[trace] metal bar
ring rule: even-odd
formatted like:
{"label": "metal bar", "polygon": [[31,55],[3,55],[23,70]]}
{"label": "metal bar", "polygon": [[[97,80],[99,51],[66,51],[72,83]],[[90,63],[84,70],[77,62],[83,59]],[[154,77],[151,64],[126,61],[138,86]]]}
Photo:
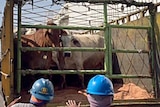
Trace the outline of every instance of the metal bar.
{"label": "metal bar", "polygon": [[106,63],[105,64],[107,68],[108,73],[106,74],[111,75],[112,75],[112,51],[111,46],[112,48],[111,39],[111,33],[110,29],[111,31],[109,24],[108,25],[107,12],[107,3],[104,3],[104,17],[105,29],[106,27],[105,32],[105,42],[106,40],[105,47],[106,45],[105,55]]}
{"label": "metal bar", "polygon": [[134,50],[120,49],[112,49],[112,52],[115,53],[141,53],[139,54],[143,53],[147,53],[147,54],[151,51],[147,50],[142,50],[140,49]]}
{"label": "metal bar", "polygon": [[146,26],[135,26],[123,25],[110,25],[112,29],[113,28],[120,28],[133,29],[146,29],[147,30],[151,28],[152,27]]}
{"label": "metal bar", "polygon": [[151,106],[155,107],[159,107],[160,103],[159,99],[134,99],[132,100],[114,100],[113,104],[114,106],[115,107],[119,107],[120,104],[122,106],[120,107],[124,106],[122,107],[147,107]]}
{"label": "metal bar", "polygon": [[104,64],[105,71],[106,69],[108,72],[106,72],[106,76],[109,72],[109,68],[108,65],[109,67],[109,59],[108,56],[109,58],[108,54],[109,56],[108,52],[109,54],[108,42],[110,40],[107,39],[108,35],[108,29],[107,25],[108,27],[107,19],[108,21],[107,16],[107,5],[105,2],[103,6],[104,20],[104,29],[105,27],[104,32],[104,43],[105,51]]}
{"label": "metal bar", "polygon": [[80,30],[104,30],[104,27],[82,27],[68,26],[63,26],[49,25],[21,25],[22,28],[36,28],[49,29],[66,29],[73,30],[71,29]]}
{"label": "metal bar", "polygon": [[30,51],[39,51],[37,50],[42,51],[103,51],[106,49],[104,48],[96,48],[82,47],[83,48],[75,47],[69,47],[71,48],[65,47],[21,47],[22,52],[23,51],[27,51],[25,50]]}
{"label": "metal bar", "polygon": [[[75,47],[69,47],[71,48],[65,47],[21,47],[21,50],[24,51],[105,51],[105,48],[93,48],[91,47],[92,48],[86,47],[81,47],[83,48]],[[147,53],[151,52],[148,50],[144,50],[140,49],[134,50],[120,49],[112,49],[112,52],[115,53]]]}
{"label": "metal bar", "polygon": [[21,91],[21,70],[20,72],[21,68],[21,49],[20,51],[21,43],[21,3],[18,3],[18,17],[17,15],[18,19],[18,34],[17,49],[17,67],[16,71],[17,69],[16,75],[17,73],[17,78],[16,76],[17,80],[16,78],[17,82],[17,93],[19,94]]}
{"label": "metal bar", "polygon": [[75,2],[83,2],[96,3],[101,3],[114,4],[121,3],[122,4],[126,4],[130,6],[132,5],[139,6],[148,6],[152,4],[152,2],[146,3],[148,2],[135,2],[137,1],[128,2],[125,0],[66,0],[64,1]]}
{"label": "metal bar", "polygon": [[[40,28],[45,29],[43,28],[48,29],[66,29],[73,30],[71,29],[80,30],[103,30],[106,28],[104,27],[82,27],[68,26],[59,26],[51,25],[53,26],[49,25],[50,26],[46,25],[21,25],[22,28]],[[113,28],[120,28],[135,29],[150,29],[150,27],[146,26],[132,26],[118,25],[109,25]]]}
{"label": "metal bar", "polygon": [[[128,99],[126,100],[114,100],[111,106],[112,107],[151,107],[149,106],[154,107],[159,107],[160,103],[160,100],[158,99]],[[66,107],[61,104],[49,103],[48,106],[51,107]],[[83,102],[83,104],[81,104],[81,107],[90,107],[88,103],[88,100],[87,102]]]}
{"label": "metal bar", "polygon": [[123,103],[127,102],[125,103],[130,103],[132,104],[135,103],[133,104],[138,103],[136,104],[148,103],[157,102],[157,104],[160,103],[160,100],[158,99],[130,99],[124,100],[126,99],[122,100],[113,100],[115,101],[113,102],[118,104],[119,102]]}
{"label": "metal bar", "polygon": [[22,74],[40,74],[38,73],[43,74],[80,74],[84,73],[87,74],[85,73],[92,74],[96,74],[94,73],[98,74],[96,73],[100,74],[104,74],[107,72],[104,70],[35,70],[27,69],[25,70],[21,70]]}
{"label": "metal bar", "polygon": [[109,53],[108,52],[109,56],[108,54],[109,62],[109,68],[108,71],[109,69],[109,74],[112,75],[113,74],[112,61],[112,56],[113,50],[112,52],[112,47],[111,38],[112,40],[111,33],[111,27],[109,27],[108,30],[108,41],[109,39],[108,43]]}
{"label": "metal bar", "polygon": [[144,75],[129,75],[117,74],[109,75],[105,73],[107,72],[104,70],[34,70],[29,69],[25,70],[21,70],[22,74],[22,75],[27,74],[106,74],[106,76],[110,78],[153,78],[150,76],[146,75],[142,74]]}
{"label": "metal bar", "polygon": [[154,6],[151,7],[149,7],[150,19],[150,21],[151,25],[150,23],[151,27],[151,35],[150,36],[151,40],[150,43],[151,41],[150,45],[151,51],[150,55],[151,63],[151,67],[152,75],[151,73],[153,82],[153,88],[155,92],[155,97],[158,98],[159,97],[158,92],[159,91],[158,88],[158,83],[159,85],[157,78],[158,80],[157,75],[155,68],[155,55],[156,57],[155,49],[156,51],[155,45],[156,47],[155,41],[156,43],[155,37],[155,33],[154,29],[155,23],[156,19],[155,21],[155,14],[156,16],[155,11],[156,10]]}
{"label": "metal bar", "polygon": [[115,78],[153,78],[151,76],[142,74],[143,75],[132,75],[126,74],[128,75],[120,74],[114,74],[108,77]]}

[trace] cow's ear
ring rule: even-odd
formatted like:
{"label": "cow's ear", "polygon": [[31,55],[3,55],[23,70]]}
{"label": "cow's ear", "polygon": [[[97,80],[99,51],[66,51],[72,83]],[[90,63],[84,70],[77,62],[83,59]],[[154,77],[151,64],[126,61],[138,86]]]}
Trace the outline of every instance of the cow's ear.
{"label": "cow's ear", "polygon": [[67,32],[63,30],[61,30],[61,35],[63,36],[67,36]]}
{"label": "cow's ear", "polygon": [[77,39],[73,38],[72,41],[75,46],[80,47],[81,47],[81,45]]}

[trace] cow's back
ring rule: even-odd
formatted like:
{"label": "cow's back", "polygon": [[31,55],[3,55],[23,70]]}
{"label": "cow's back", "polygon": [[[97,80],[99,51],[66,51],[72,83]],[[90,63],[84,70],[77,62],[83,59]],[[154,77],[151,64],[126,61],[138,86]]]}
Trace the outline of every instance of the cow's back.
{"label": "cow's back", "polygon": [[[82,52],[82,57],[84,62],[83,65],[84,69],[102,69],[102,64],[104,60],[104,52],[100,51],[102,52],[98,51],[94,51],[90,52],[90,51],[85,52],[86,51]],[[79,41],[81,45],[81,47],[85,47],[102,48],[104,47],[104,38],[102,36],[98,35],[79,35],[81,36],[76,35],[75,38],[79,39]]]}
{"label": "cow's back", "polygon": [[74,36],[73,34],[73,38],[77,39],[80,43],[81,45],[81,47],[104,47],[104,38],[102,36],[94,34],[93,35],[89,34],[80,34],[82,35],[78,34],[75,34]]}

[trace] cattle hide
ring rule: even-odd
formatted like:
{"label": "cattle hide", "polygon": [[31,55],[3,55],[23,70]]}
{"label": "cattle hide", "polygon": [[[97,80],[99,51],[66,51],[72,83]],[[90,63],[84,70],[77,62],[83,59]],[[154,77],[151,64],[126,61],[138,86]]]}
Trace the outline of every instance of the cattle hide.
{"label": "cattle hide", "polygon": [[[65,67],[63,68],[68,69],[76,69],[80,70],[87,69],[96,69],[101,68],[97,66],[102,64],[99,64],[105,60],[103,60],[104,58],[104,52],[97,51],[93,52],[91,52],[87,51],[89,52],[73,51],[71,52],[69,57],[65,57]],[[78,35],[68,36],[62,37],[62,42],[64,47],[88,47],[103,48],[104,46],[104,38],[99,36],[100,35],[94,35],[84,34],[82,35]],[[66,54],[65,52],[64,54]]]}
{"label": "cattle hide", "polygon": [[[68,57],[68,52],[64,52],[64,56],[66,54],[67,56],[65,58],[65,64],[64,69],[81,70],[92,68],[90,69],[97,69],[99,64],[103,61],[104,57],[104,53],[102,52],[89,52],[75,51],[71,51],[73,52],[69,52],[70,54]],[[84,34],[80,35],[76,34],[72,36],[63,36],[61,37],[62,41],[63,47],[96,47],[98,48],[103,47],[104,39],[98,35],[94,35]],[[83,75],[80,75],[80,79],[82,84],[81,85],[83,89],[84,87],[84,79]],[[94,59],[89,61],[89,59],[92,59],[92,58]]]}
{"label": "cattle hide", "polygon": [[[52,52],[46,51],[47,52],[43,51],[27,51],[23,52],[22,50],[22,69],[49,69],[50,67],[51,61],[52,61],[51,57],[52,59]],[[48,33],[47,35],[47,30],[43,29],[42,29],[38,30],[38,31],[31,35],[22,35],[21,41],[22,43],[22,47],[47,47],[51,46],[49,47],[54,47],[54,45],[50,39],[49,38]]]}
{"label": "cattle hide", "polygon": [[[69,57],[68,52],[65,52],[64,54],[68,53],[67,54],[67,56],[65,58],[65,64],[64,68],[66,69],[81,70],[93,70],[104,69],[104,52],[100,51],[89,52],[88,50],[87,52],[81,51],[73,51],[69,52],[70,56]],[[61,37],[62,41],[64,47],[88,47],[103,48],[104,46],[104,37],[96,34],[91,35],[89,34],[80,34],[82,35],[74,34],[76,35],[69,36],[65,36]],[[112,57],[113,61],[113,70],[117,70],[119,71],[114,71],[112,72],[116,72],[116,74],[120,74],[120,71],[117,57],[115,55],[117,54],[113,54]],[[82,81],[83,83],[83,77],[81,77]],[[122,81],[120,80],[121,82],[119,83],[122,83]]]}
{"label": "cattle hide", "polygon": [[[61,45],[60,41],[60,37],[58,37],[63,35],[63,36],[67,34],[65,31],[58,29],[38,29],[34,34],[28,35],[22,35],[21,37],[21,41],[22,47],[60,47]],[[22,51],[21,56],[21,64],[22,64],[21,68],[24,69],[42,70],[49,69],[51,68],[53,63],[52,56],[52,52],[50,51]],[[58,52],[57,57],[56,57],[59,63],[59,69],[63,69],[64,63],[64,59],[62,55],[62,52]],[[15,69],[16,71],[17,59],[17,38],[15,38],[14,41],[14,56],[15,54],[14,61]],[[50,24],[50,26],[55,26],[55,24]]]}
{"label": "cattle hide", "polygon": [[[60,47],[60,41],[59,36],[68,34],[65,31],[57,29],[38,29],[34,34],[28,35],[22,35],[21,38],[21,42],[23,47]],[[50,51],[47,52],[43,51],[24,51],[26,52],[22,52],[22,69],[48,69],[50,68],[50,64],[52,60],[52,52]],[[58,57],[58,61],[59,63],[62,62],[62,66],[62,67],[58,69],[62,69],[64,64],[63,63],[64,63],[63,58],[61,61]],[[17,38],[15,38],[15,49],[17,46]],[[59,57],[63,57],[64,56],[62,56],[58,54]]]}

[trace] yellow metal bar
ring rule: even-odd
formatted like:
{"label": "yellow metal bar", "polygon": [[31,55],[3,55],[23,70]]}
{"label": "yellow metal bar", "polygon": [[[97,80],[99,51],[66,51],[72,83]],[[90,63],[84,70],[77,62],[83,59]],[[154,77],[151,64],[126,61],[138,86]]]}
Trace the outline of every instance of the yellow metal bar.
{"label": "yellow metal bar", "polygon": [[8,104],[13,98],[12,96],[13,96],[13,68],[12,64],[13,66],[12,58],[13,60],[13,0],[9,0],[9,1],[7,0],[6,3],[6,5],[4,11],[3,27],[2,32],[2,59],[1,66],[2,72],[1,70],[2,78],[2,86],[6,101],[7,101]]}

